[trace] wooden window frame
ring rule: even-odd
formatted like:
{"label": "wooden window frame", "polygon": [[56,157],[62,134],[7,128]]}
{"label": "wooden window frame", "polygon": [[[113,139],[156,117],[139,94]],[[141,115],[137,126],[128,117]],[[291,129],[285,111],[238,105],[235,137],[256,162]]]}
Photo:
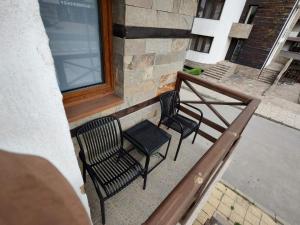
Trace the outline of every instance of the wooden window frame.
{"label": "wooden window frame", "polygon": [[63,102],[65,107],[83,102],[89,99],[103,97],[114,93],[114,78],[112,64],[113,66],[112,57],[112,4],[110,0],[98,0],[98,6],[99,8],[98,15],[100,19],[99,28],[99,34],[101,34],[101,37],[99,41],[102,41],[102,57],[104,79],[104,83],[81,88],[72,91],[64,92],[63,95]]}

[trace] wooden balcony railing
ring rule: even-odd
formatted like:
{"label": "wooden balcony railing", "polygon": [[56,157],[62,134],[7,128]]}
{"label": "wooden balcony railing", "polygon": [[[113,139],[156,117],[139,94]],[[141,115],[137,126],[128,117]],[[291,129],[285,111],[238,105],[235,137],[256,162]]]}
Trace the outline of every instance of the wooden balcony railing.
{"label": "wooden balcony railing", "polygon": [[[242,133],[259,104],[260,100],[251,97],[246,95],[201,79],[196,78],[181,72],[178,72],[176,87],[177,91],[180,91],[182,83],[185,83],[195,95],[199,97],[199,101],[188,101],[189,103],[198,104],[204,104],[209,107],[214,114],[224,123],[225,127],[221,126],[206,118],[203,121],[206,125],[222,133],[222,135],[217,139],[208,134],[203,131],[199,130],[199,135],[200,135],[214,143],[207,151],[204,155],[193,167],[153,213],[145,222],[144,225],[174,225],[180,222],[184,223],[184,218],[188,216],[193,209],[201,200],[210,184],[214,179],[236,146],[240,138]],[[199,85],[237,100],[240,102],[230,102],[206,101],[196,89],[191,84],[191,83]],[[244,105],[245,107],[233,122],[229,123],[214,107],[214,105]],[[184,112],[191,116],[196,118],[198,116],[188,109],[184,109]]]}
{"label": "wooden balcony railing", "polygon": [[[183,83],[200,99],[197,101],[181,101],[188,103],[197,105],[204,104],[222,121],[223,125],[220,125],[213,121],[204,117],[202,122],[209,127],[221,133],[221,137],[217,138],[200,129],[197,133],[202,136],[213,143],[213,144],[164,200],[148,219],[142,225],[174,225],[180,222],[184,224],[185,220],[201,200],[208,188],[215,178],[238,143],[242,133],[258,106],[260,101],[242,93],[230,89],[210,82],[205,80],[199,79],[182,72],[178,72],[176,84],[176,89],[179,93]],[[236,102],[206,101],[193,85],[199,85],[206,88],[237,100]],[[245,107],[232,123],[226,120],[218,110],[213,105],[225,105],[234,106],[239,105]],[[159,101],[159,96],[115,113],[113,115],[120,118],[153,104]],[[197,120],[198,115],[186,108],[182,107],[181,110]],[[70,132],[75,135],[76,128]]]}

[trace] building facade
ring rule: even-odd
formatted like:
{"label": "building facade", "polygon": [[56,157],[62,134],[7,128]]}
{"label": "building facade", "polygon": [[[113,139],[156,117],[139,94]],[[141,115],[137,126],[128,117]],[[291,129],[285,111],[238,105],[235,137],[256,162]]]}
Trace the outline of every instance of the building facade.
{"label": "building facade", "polygon": [[[200,63],[210,64],[214,64],[223,60],[227,60],[238,64],[258,69],[263,69],[270,63],[276,54],[275,53],[278,49],[278,42],[283,42],[283,36],[290,26],[289,22],[293,17],[295,11],[298,7],[298,1],[294,0],[280,1],[271,0],[269,1],[258,1],[254,0],[240,1],[231,0],[219,1],[207,1],[201,0],[199,4],[196,17],[194,20],[192,32],[195,36],[194,39],[199,41],[193,41],[187,55],[187,60]],[[200,43],[207,43],[207,48],[202,48]],[[202,16],[210,13],[217,16]]]}

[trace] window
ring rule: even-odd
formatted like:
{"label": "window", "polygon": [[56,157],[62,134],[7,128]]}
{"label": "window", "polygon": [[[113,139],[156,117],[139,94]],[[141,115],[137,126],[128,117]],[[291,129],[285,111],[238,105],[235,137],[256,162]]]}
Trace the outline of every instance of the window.
{"label": "window", "polygon": [[247,16],[244,23],[247,24],[253,24],[254,19],[258,8],[259,7],[255,5],[251,5],[249,8],[247,15]]}
{"label": "window", "polygon": [[112,4],[110,0],[39,0],[41,16],[49,39],[49,44],[53,57],[56,71],[57,79],[61,92],[63,92],[63,100],[67,116],[70,122],[100,111],[109,105],[120,103],[121,99],[113,95],[114,91],[114,81],[112,71],[112,14],[111,10]]}
{"label": "window", "polygon": [[203,36],[197,36],[192,39],[191,46],[191,50],[192,50],[205,53],[209,53],[213,40],[213,37]]}
{"label": "window", "polygon": [[198,6],[197,13],[197,17],[209,19],[213,19],[218,20],[220,19],[223,8],[225,1],[226,0],[200,0]]}
{"label": "window", "polygon": [[108,0],[39,0],[41,15],[49,39],[49,43],[55,65],[57,79],[60,89],[64,94],[64,100],[74,96],[74,92],[81,100],[84,95],[88,95],[92,92],[95,94],[99,94],[103,88],[108,92],[109,88],[112,92],[111,57],[111,38],[110,34],[111,28],[109,14],[110,10]]}

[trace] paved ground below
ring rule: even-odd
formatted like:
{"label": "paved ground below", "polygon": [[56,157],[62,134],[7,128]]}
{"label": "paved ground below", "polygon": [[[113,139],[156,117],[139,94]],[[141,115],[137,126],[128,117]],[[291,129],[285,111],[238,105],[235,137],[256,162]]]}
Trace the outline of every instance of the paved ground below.
{"label": "paved ground below", "polygon": [[[243,134],[240,142],[232,156],[232,161],[227,170],[223,176],[223,181],[239,191],[249,199],[276,217],[285,224],[300,225],[300,187],[300,131],[255,115],[250,121]],[[236,108],[225,106],[214,106],[230,122],[236,117],[240,110]],[[207,107],[202,105],[200,107],[204,113],[205,117],[212,119],[221,125],[224,125],[214,117],[211,112]],[[187,91],[183,91],[181,96],[183,100],[196,100],[197,96]],[[200,93],[211,94],[200,88],[196,88]],[[202,125],[202,129],[212,134],[207,127]],[[213,98],[219,98],[215,94]],[[215,138],[218,135],[214,134]]]}
{"label": "paved ground below", "polygon": [[223,176],[223,180],[239,190],[258,204],[265,208],[291,225],[296,225],[300,224],[300,216],[299,212],[300,208],[300,146],[300,132],[296,130],[259,117],[254,117],[250,122],[243,135],[242,139],[233,155],[231,164]]}
{"label": "paved ground below", "polygon": [[215,186],[210,195],[207,201],[199,213],[193,224],[194,225],[206,225],[208,220],[210,224],[214,224],[212,218],[218,218],[221,224],[226,225],[233,225],[237,224],[244,225],[253,225],[257,224],[262,225],[284,225],[277,222],[276,219],[271,217],[243,196],[237,193],[225,185],[219,182]]}

